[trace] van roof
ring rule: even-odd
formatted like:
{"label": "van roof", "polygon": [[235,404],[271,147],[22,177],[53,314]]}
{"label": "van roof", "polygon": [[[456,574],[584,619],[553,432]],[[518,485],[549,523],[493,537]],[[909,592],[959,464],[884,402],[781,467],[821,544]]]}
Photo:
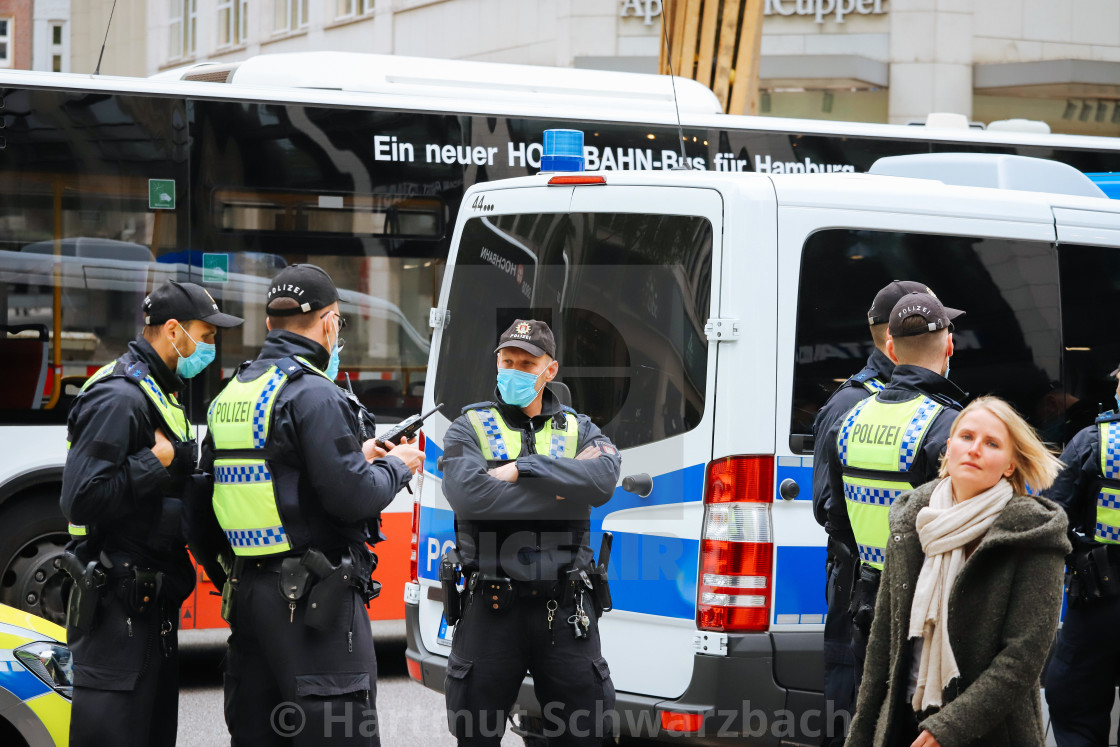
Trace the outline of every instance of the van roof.
{"label": "van roof", "polygon": [[[763,174],[752,172],[733,173],[692,170],[660,171],[618,171],[584,172],[604,177],[608,186],[674,186],[715,189],[728,194],[737,192],[737,186],[751,180],[767,180],[772,184],[780,207],[805,207],[938,214],[946,213],[981,218],[999,217],[1030,222],[1047,222],[1045,207],[1060,207],[1120,214],[1120,202],[1103,197],[1091,197],[973,186],[948,185],[932,179],[860,173],[801,174]],[[467,192],[546,186],[553,174],[544,174],[477,184]],[[597,189],[595,185],[581,189]]]}

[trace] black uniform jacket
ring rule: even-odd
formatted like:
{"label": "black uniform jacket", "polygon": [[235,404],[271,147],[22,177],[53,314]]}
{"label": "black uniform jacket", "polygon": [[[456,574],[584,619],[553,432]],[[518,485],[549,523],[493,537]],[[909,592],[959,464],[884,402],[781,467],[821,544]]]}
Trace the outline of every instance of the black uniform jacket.
{"label": "black uniform jacket", "polygon": [[[310,536],[292,536],[292,554],[300,554],[311,546],[323,551],[335,562],[344,548],[363,545],[368,537],[367,522],[374,522],[411,478],[411,472],[401,460],[391,456],[368,463],[362,455],[358,406],[334,383],[311,371],[285,383],[273,406],[267,444],[274,488],[298,495],[299,512]],[[237,372],[240,381],[257,379],[280,358],[300,356],[321,370],[327,366],[330,354],[317,342],[291,331],[275,330],[268,334],[258,358]],[[219,554],[231,559],[232,551],[214,516],[211,496],[207,495],[193,506],[191,548],[217,585],[225,576],[215,562]],[[212,436],[208,434],[203,444],[201,466],[204,472],[213,473],[214,451]]]}
{"label": "black uniform jacket", "polygon": [[1060,456],[1063,467],[1051,487],[1043,491],[1043,495],[1063,507],[1068,516],[1070,528],[1083,534],[1091,541],[1095,533],[1097,498],[1100,486],[1099,441],[1099,427],[1095,424],[1080,430],[1067,445]]}
{"label": "black uniform jacket", "polygon": [[[96,559],[102,550],[112,558],[126,557],[137,565],[165,572],[172,595],[188,595],[193,587],[195,574],[185,551],[182,503],[189,476],[194,469],[193,459],[179,456],[165,469],[151,450],[155,442],[155,431],[157,427],[174,443],[178,440],[140,386],[123,377],[111,377],[95,384],[76,398],[68,417],[68,437],[71,443],[64,466],[61,507],[70,523],[88,526],[89,536],[74,548],[83,562]],[[141,362],[165,394],[177,393],[185,387],[184,381],[171,371],[147,341],[139,336],[120,359],[126,364]]]}
{"label": "black uniform jacket", "polygon": [[[911,483],[916,487],[933,479],[938,475],[941,457],[953,422],[961,409],[960,401],[967,397],[957,386],[942,376],[926,368],[910,365],[897,365],[894,370],[890,383],[876,396],[881,402],[907,402],[922,394],[930,397],[945,406],[929,426],[922,444],[912,464],[910,473]],[[826,509],[827,517],[826,532],[854,549],[855,543],[845,504],[842,477],[842,466],[837,448],[837,437],[844,418],[839,418],[826,434],[824,448],[828,466],[830,493]]]}
{"label": "black uniform jacket", "polygon": [[585,415],[577,415],[579,427],[577,455],[594,443],[592,458],[554,458],[536,453],[534,434],[546,425],[549,419],[562,413],[562,407],[551,391],[545,390],[541,414],[530,419],[520,408],[505,404],[495,392],[494,400],[509,427],[522,430],[522,454],[516,461],[519,476],[518,483],[507,483],[489,475],[486,471],[499,463],[486,463],[474,429],[465,413],[452,423],[445,436],[443,464],[443,491],[455,514],[457,542],[465,569],[506,576],[525,581],[557,581],[566,566],[589,567],[593,553],[589,546],[590,510],[609,501],[619,480],[621,458],[617,449]]}
{"label": "black uniform jacket", "polygon": [[872,394],[862,383],[873,378],[885,384],[890,381],[895,365],[881,350],[875,349],[868,358],[865,368],[837,388],[817,413],[813,423],[814,445],[813,480],[813,505],[814,517],[820,525],[825,526],[827,517],[826,508],[831,491],[827,458],[825,451],[826,434],[858,403]]}

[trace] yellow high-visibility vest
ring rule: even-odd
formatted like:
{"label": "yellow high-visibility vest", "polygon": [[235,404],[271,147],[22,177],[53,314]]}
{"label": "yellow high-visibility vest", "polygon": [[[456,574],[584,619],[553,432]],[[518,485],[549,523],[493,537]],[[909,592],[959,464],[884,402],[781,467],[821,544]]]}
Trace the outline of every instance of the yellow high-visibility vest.
{"label": "yellow high-visibility vest", "polygon": [[842,466],[845,503],[861,560],[877,569],[882,568],[889,531],[888,517],[890,505],[903,492],[912,488],[908,475],[930,425],[944,406],[928,397],[920,395],[906,402],[883,402],[872,396],[856,404],[842,422],[837,441],[838,453]]}
{"label": "yellow high-visibility vest", "polygon": [[[509,427],[496,406],[484,406],[467,411],[468,420],[473,427],[486,461],[514,461],[522,454],[522,431]],[[571,458],[575,456],[578,443],[578,420],[574,413],[563,411],[565,427],[561,429],[554,427],[555,417],[549,419],[543,428],[535,433],[534,444],[536,453],[556,458]]]}
{"label": "yellow high-visibility vest", "polygon": [[[236,556],[265,556],[285,553],[292,549],[290,534],[285,528],[265,451],[268,442],[272,410],[278,396],[285,385],[294,375],[302,375],[299,364],[285,357],[250,381],[242,382],[235,375],[209,406],[207,421],[215,449],[213,507],[217,519]],[[324,373],[301,358],[303,366],[326,378]]]}

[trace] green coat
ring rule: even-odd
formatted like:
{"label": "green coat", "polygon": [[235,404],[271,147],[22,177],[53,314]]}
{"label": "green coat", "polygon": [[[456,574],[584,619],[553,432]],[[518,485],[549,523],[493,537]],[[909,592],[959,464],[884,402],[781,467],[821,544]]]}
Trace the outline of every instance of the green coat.
{"label": "green coat", "polygon": [[[1065,511],[1045,498],[1013,496],[961,570],[950,595],[948,620],[951,645],[961,676],[943,692],[943,708],[919,721],[921,729],[928,729],[943,747],[961,747],[969,745],[1025,747],[1044,744],[1039,678],[1058,624],[1063,594],[1064,557],[1070,550]],[[888,724],[897,723],[905,700],[911,666],[908,630],[914,590],[924,558],[915,525],[917,512],[928,504],[936,480],[898,497],[888,515],[891,531],[856,709],[846,744],[854,747],[885,746]]]}

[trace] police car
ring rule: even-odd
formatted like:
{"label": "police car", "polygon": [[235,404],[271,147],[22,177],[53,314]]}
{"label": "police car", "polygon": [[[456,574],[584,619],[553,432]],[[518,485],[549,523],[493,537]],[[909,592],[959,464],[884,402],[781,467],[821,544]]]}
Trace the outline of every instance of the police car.
{"label": "police car", "polygon": [[[610,575],[614,609],[601,619],[602,647],[616,686],[621,733],[696,743],[817,744],[834,719],[824,705],[822,636],[825,602],[825,532],[811,516],[812,416],[837,386],[861,368],[872,347],[865,313],[877,290],[893,279],[918,280],[932,287],[946,304],[969,311],[957,328],[950,376],[963,390],[1006,397],[1055,444],[1092,419],[1094,402],[1110,402],[1115,384],[1107,378],[1120,354],[1106,309],[1120,302],[1120,207],[1079,171],[1063,164],[1009,155],[933,154],[883,159],[867,174],[739,174],[687,171],[549,173],[476,185],[465,194],[433,326],[426,405],[448,404],[426,424],[427,457],[414,546],[415,582],[406,589],[409,674],[430,688],[441,689],[453,630],[443,617],[437,576],[440,554],[454,543],[453,514],[441,490],[439,463],[444,432],[461,407],[488,396],[494,385],[493,339],[515,317],[549,320],[558,340],[559,392],[592,418],[622,451],[622,480],[612,500],[592,513],[593,549],[604,531],[614,533]],[[543,716],[528,681],[517,699],[533,726]]]}
{"label": "police car", "polygon": [[65,746],[68,742],[72,689],[72,663],[70,651],[66,646],[64,629],[39,617],[4,605],[0,605],[0,745]]}

